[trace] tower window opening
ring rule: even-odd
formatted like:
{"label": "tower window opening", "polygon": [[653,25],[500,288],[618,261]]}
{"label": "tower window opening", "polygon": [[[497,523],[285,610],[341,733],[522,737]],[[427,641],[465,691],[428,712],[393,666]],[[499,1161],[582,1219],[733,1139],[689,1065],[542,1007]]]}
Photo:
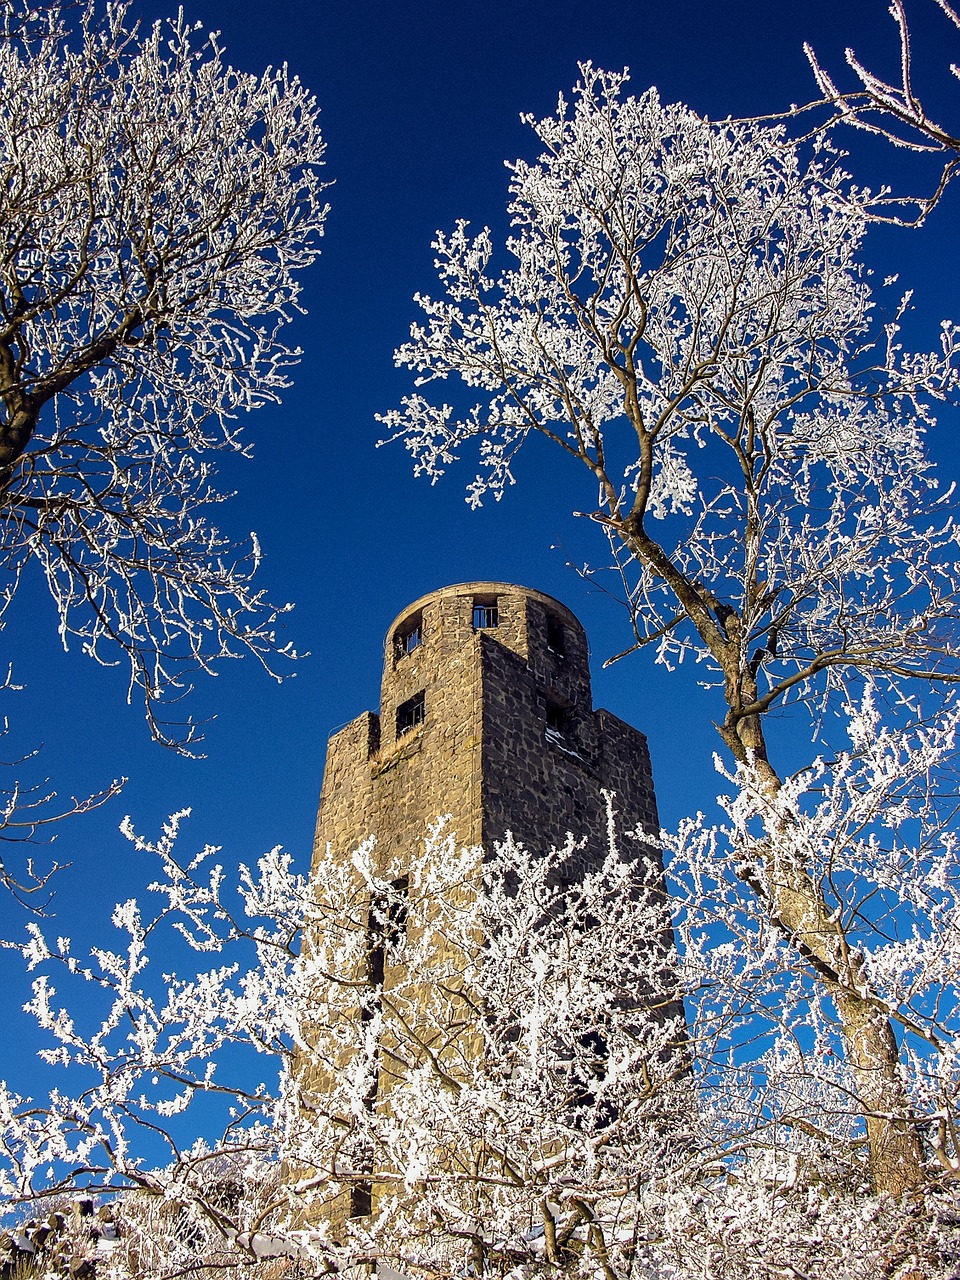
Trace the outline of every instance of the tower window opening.
{"label": "tower window opening", "polygon": [[547,634],[546,639],[548,651],[557,657],[564,657],[566,652],[564,627],[559,621],[549,616],[547,622]]}
{"label": "tower window opening", "polygon": [[495,598],[491,600],[474,600],[472,615],[472,625],[474,630],[496,629],[499,625],[499,611],[498,602]]}
{"label": "tower window opening", "polygon": [[[387,966],[400,962],[406,939],[408,910],[407,906],[408,878],[403,877],[392,881],[388,892],[374,897],[370,904],[367,927],[367,978],[370,984],[379,994],[384,984]],[[362,1020],[369,1020],[373,1014],[373,1008],[368,1000],[361,1014]],[[375,994],[374,1000],[379,1003],[379,995]]]}
{"label": "tower window opening", "polygon": [[591,1112],[597,1129],[606,1129],[617,1119],[617,1109],[609,1099],[601,1098],[598,1102],[597,1093],[607,1076],[609,1052],[605,1038],[599,1030],[592,1030],[578,1036],[573,1045],[565,1047],[559,1054],[561,1069],[566,1077],[567,1099],[569,1104],[568,1119],[575,1129],[580,1129]]}
{"label": "tower window opening", "polygon": [[395,658],[399,659],[412,653],[423,644],[423,626],[422,615],[418,614],[413,618],[409,619],[394,635],[394,646]]}
{"label": "tower window opening", "polygon": [[354,1184],[350,1192],[350,1205],[349,1218],[356,1218],[369,1216],[372,1212],[372,1181],[364,1179]]}
{"label": "tower window opening", "polygon": [[554,699],[548,697],[546,705],[546,726],[545,735],[548,740],[561,743],[568,739],[571,726],[571,719],[569,710],[565,705]]}
{"label": "tower window opening", "polygon": [[391,881],[389,893],[376,897],[371,904],[368,928],[370,937],[369,956],[369,980],[375,985],[383,985],[386,965],[397,963],[401,957],[406,938],[408,908],[407,897],[409,884],[407,876]]}
{"label": "tower window opening", "polygon": [[[407,901],[409,879],[405,876],[391,881],[388,889],[372,898],[367,920],[367,978],[370,988],[361,1003],[360,1016],[361,1023],[369,1023],[382,1009],[382,994],[389,965],[400,963],[406,939],[408,910]],[[363,1176],[350,1189],[350,1217],[366,1217],[372,1212],[373,1181]],[[363,1107],[373,1113],[379,1093],[379,1045],[376,1045]],[[356,1165],[359,1172],[370,1173],[373,1168],[373,1149],[363,1147]]]}
{"label": "tower window opening", "polygon": [[201,1226],[192,1215],[186,1206],[181,1206],[173,1222],[173,1234],[178,1243],[188,1252],[195,1255],[201,1251],[204,1243],[204,1233]]}
{"label": "tower window opening", "polygon": [[425,718],[425,692],[421,691],[398,706],[396,714],[396,731],[398,737],[408,732],[424,722]]}

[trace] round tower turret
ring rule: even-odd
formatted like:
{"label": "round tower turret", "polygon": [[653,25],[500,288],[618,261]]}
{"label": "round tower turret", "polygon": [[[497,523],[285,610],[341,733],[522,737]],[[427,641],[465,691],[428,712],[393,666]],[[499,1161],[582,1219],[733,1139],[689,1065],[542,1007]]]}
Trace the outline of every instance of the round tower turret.
{"label": "round tower turret", "polygon": [[426,720],[428,703],[444,702],[448,716],[455,712],[447,696],[461,686],[460,672],[468,654],[488,642],[508,650],[523,660],[557,719],[565,714],[570,721],[588,716],[592,710],[587,639],[577,617],[559,601],[539,591],[503,582],[481,581],[449,586],[425,595],[404,609],[393,622],[386,636],[381,701],[381,742],[384,746]]}

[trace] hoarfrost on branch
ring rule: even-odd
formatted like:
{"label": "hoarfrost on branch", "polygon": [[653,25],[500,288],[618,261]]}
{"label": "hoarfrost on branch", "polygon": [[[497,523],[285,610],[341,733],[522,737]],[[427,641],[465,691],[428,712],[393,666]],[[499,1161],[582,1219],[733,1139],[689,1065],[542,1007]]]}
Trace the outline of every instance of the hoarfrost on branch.
{"label": "hoarfrost on branch", "polygon": [[[725,825],[690,820],[669,842],[671,906],[647,877],[644,846],[611,825],[605,863],[584,874],[573,837],[561,850],[528,851],[510,840],[488,853],[461,847],[441,820],[411,859],[403,888],[380,868],[372,839],[346,859],[321,851],[312,889],[277,849],[241,875],[240,901],[234,906],[212,846],[182,858],[182,814],[154,842],[126,832],[156,864],[153,908],[126,902],[113,917],[126,942],[84,961],[32,924],[22,955],[38,974],[32,1010],[52,1041],[48,1061],[67,1066],[74,1086],[31,1101],[2,1092],[3,1193],[11,1202],[47,1204],[52,1193],[129,1188],[113,1206],[120,1241],[109,1257],[116,1277],[161,1278],[204,1263],[268,1277],[278,1258],[316,1275],[375,1258],[412,1277],[481,1270],[625,1280],[632,1274],[688,1280],[710,1273],[863,1277],[906,1274],[921,1258],[929,1280],[952,1275],[957,1246],[949,1189],[957,1167],[958,862],[940,786],[952,757],[956,710],[919,733],[882,731],[870,703],[850,707],[850,750],[790,781],[772,806],[761,779],[730,775]],[[786,823],[847,929],[878,999],[903,1032],[908,1103],[941,1169],[912,1200],[871,1196],[859,1083],[809,965],[770,920],[761,896],[744,898],[740,876],[766,878],[761,846]],[[170,927],[215,963],[184,979],[155,973]],[[100,990],[102,1025],[89,1025],[91,1004],[59,996],[54,983]],[[376,1187],[375,1212],[345,1217],[329,1211],[366,1187]],[[374,936],[389,941],[390,969],[380,977],[368,963]],[[243,1045],[257,1057],[259,1087],[235,1055]],[[671,921],[681,950],[679,975],[668,962]],[[739,876],[732,863],[753,848],[757,864]],[[219,1100],[223,1132],[213,1137],[211,1104]],[[686,1019],[677,1018],[677,978],[686,998]],[[147,1140],[163,1143],[147,1163]]]}
{"label": "hoarfrost on branch", "polygon": [[[704,120],[682,105],[663,105],[655,90],[628,97],[625,77],[583,64],[572,102],[560,98],[556,115],[530,123],[541,149],[537,161],[511,164],[510,234],[501,268],[488,230],[473,236],[464,222],[435,241],[440,294],[417,296],[425,317],[395,358],[416,373],[417,390],[382,418],[390,438],[403,440],[419,472],[435,480],[460,453],[476,447],[481,470],[467,491],[473,506],[512,483],[514,455],[533,432],[585,470],[600,506],[589,514],[609,538],[614,582],[628,606],[635,644],[672,669],[690,654],[719,696],[714,722],[747,795],[759,791],[773,818],[765,836],[730,854],[741,896],[764,907],[769,929],[794,951],[818,985],[825,1016],[837,1018],[866,1129],[873,1187],[898,1195],[925,1182],[923,1141],[908,1099],[895,1019],[854,941],[861,914],[839,912],[817,856],[797,836],[779,724],[768,715],[791,707],[821,733],[852,696],[888,700],[894,726],[923,721],[922,693],[957,681],[958,529],[949,493],[940,492],[923,444],[937,406],[956,391],[960,328],[945,320],[935,351],[908,351],[902,330],[909,292],[882,318],[860,253],[879,197],[852,181],[827,133],[794,141],[784,124]],[[428,394],[441,380],[446,399],[439,405]],[[451,374],[467,389],[454,399]]]}
{"label": "hoarfrost on branch", "polygon": [[214,34],[204,38],[183,16],[140,31],[125,3],[33,12],[8,8],[0,48],[2,195],[0,202],[0,507],[5,575],[0,585],[0,606],[7,607],[28,564],[40,566],[56,604],[63,643],[75,636],[95,662],[127,665],[130,694],[140,691],[155,736],[186,749],[198,737],[195,725],[164,723],[160,706],[183,695],[193,672],[248,651],[268,666],[293,651],[274,634],[279,613],[252,579],[261,555],[256,537],[239,546],[210,522],[210,512],[228,496],[216,487],[216,451],[246,452],[239,416],[279,397],[300,354],[282,340],[282,329],[299,310],[300,274],[317,256],[326,210],[319,172],[323,151],[314,99],[284,67],[253,76],[230,68]]}

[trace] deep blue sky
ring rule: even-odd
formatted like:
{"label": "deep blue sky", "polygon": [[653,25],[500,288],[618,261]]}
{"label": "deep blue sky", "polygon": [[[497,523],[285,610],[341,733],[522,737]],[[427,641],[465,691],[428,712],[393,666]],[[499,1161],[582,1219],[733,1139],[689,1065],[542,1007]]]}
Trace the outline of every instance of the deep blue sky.
{"label": "deep blue sky", "polygon": [[[410,384],[390,359],[416,314],[412,293],[433,287],[431,236],[460,217],[502,228],[507,178],[502,161],[536,152],[519,112],[549,113],[576,79],[578,59],[630,70],[636,90],[656,83],[663,96],[715,116],[772,112],[815,95],[801,43],[808,39],[839,74],[848,43],[876,70],[896,74],[898,45],[884,0],[655,0],[587,5],[564,0],[410,1],[347,5],[303,0],[185,0],[187,14],[220,31],[231,60],[246,71],[285,61],[315,92],[323,110],[332,204],[324,255],[306,283],[307,317],[295,325],[305,355],[283,405],[249,419],[256,460],[228,468],[239,495],[221,519],[236,534],[257,529],[266,553],[262,579],[276,597],[297,601],[286,627],[298,647],[312,651],[295,678],[278,687],[251,663],[235,664],[199,689],[194,712],[212,715],[203,761],[183,761],[151,743],[138,706],[126,707],[124,675],[59,650],[50,601],[28,591],[3,640],[27,689],[9,704],[21,748],[44,743],[41,768],[65,794],[91,791],[120,773],[131,779],[121,800],[61,833],[54,853],[75,866],[60,879],[57,930],[78,937],[104,935],[112,903],[134,892],[148,874],[115,831],[125,812],[150,833],[172,809],[193,805],[195,842],[219,841],[228,866],[282,842],[306,869],[328,733],[377,703],[382,637],[392,618],[414,597],[447,583],[489,577],[535,586],[564,600],[585,623],[595,656],[595,699],[649,734],[664,819],[709,805],[719,786],[709,760],[715,745],[704,726],[712,704],[689,671],[672,678],[643,657],[600,672],[600,661],[628,643],[618,607],[589,591],[565,563],[602,556],[603,546],[569,515],[591,497],[545,450],[531,449],[518,468],[518,484],[500,505],[472,515],[462,499],[469,466],[433,488],[413,480],[402,448],[376,449],[375,413],[394,405]],[[896,269],[917,288],[918,313],[932,343],[939,318],[960,314],[956,267],[957,190],[922,232],[880,231],[869,248],[881,275]],[[931,103],[960,129],[960,88],[943,67],[960,42],[932,0],[911,0],[917,38],[917,75]],[[0,999],[8,1031],[0,1051],[0,1075],[28,1087],[32,1037],[8,1034],[28,989],[10,977]],[[851,137],[855,165],[872,182],[883,172],[900,177],[903,157]],[[0,933],[18,935],[23,915],[0,894]],[[136,11],[149,21],[170,11],[155,0],[142,0]],[[956,451],[947,434],[934,446],[955,474]]]}

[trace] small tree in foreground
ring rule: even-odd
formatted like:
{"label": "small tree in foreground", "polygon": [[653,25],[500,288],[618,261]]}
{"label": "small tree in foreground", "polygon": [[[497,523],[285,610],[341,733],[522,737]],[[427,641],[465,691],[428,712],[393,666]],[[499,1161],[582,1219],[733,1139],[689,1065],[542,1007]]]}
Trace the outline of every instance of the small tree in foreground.
{"label": "small tree in foreground", "polygon": [[[912,1032],[905,1104],[923,1125],[940,1172],[929,1169],[923,1194],[904,1202],[871,1194],[857,1074],[844,1059],[842,1031],[819,995],[817,977],[755,899],[744,897],[731,860],[767,837],[766,793],[732,792],[725,827],[685,826],[670,843],[679,970],[667,964],[663,901],[643,877],[644,845],[611,827],[609,857],[589,874],[570,875],[578,847],[529,852],[508,841],[485,858],[459,846],[442,822],[410,857],[406,887],[378,875],[372,840],[345,861],[321,854],[313,892],[276,850],[242,876],[242,910],[235,910],[211,848],[185,860],[176,854],[180,818],[140,851],[156,858],[160,909],[118,906],[119,948],[98,948],[88,964],[32,923],[23,955],[38,975],[30,1008],[52,1041],[44,1057],[66,1074],[47,1099],[0,1095],[2,1192],[16,1220],[11,1240],[31,1240],[22,1219],[47,1216],[51,1196],[95,1196],[114,1213],[109,1250],[87,1240],[100,1277],[151,1279],[190,1274],[322,1275],[376,1260],[412,1276],[485,1274],[663,1280],[801,1275],[817,1280],[953,1276],[960,1253],[955,1195],[960,934],[957,851],[939,814],[938,777],[951,756],[956,714],[920,734],[879,732],[867,708],[852,718],[850,750],[781,790],[778,822],[789,821],[825,891],[833,889],[885,1011]],[[203,971],[172,976],[169,929],[212,960]],[[676,1021],[671,975],[683,984],[688,1018]],[[59,984],[79,986],[77,1001],[58,994]],[[167,976],[150,981],[152,953]]]}
{"label": "small tree in foreground", "polygon": [[465,223],[435,241],[441,296],[417,298],[427,317],[396,358],[419,373],[418,387],[457,375],[477,399],[458,408],[419,391],[383,419],[392,437],[404,439],[419,472],[435,480],[463,448],[477,442],[482,470],[468,490],[473,506],[511,485],[516,451],[535,432],[584,469],[601,506],[591,516],[605,531],[627,596],[637,644],[669,669],[692,657],[718,689],[719,735],[763,834],[739,828],[728,858],[743,902],[762,908],[770,938],[791,948],[827,1018],[839,1026],[848,1090],[862,1118],[874,1188],[898,1194],[924,1183],[923,1133],[909,1101],[904,1038],[855,938],[877,903],[868,897],[850,912],[838,908],[826,850],[812,850],[791,805],[795,742],[776,752],[769,712],[806,707],[818,732],[857,687],[893,704],[893,726],[920,713],[914,691],[957,679],[957,524],[937,488],[922,444],[931,408],[954,387],[958,331],[944,323],[940,352],[909,354],[899,337],[902,307],[881,321],[858,256],[873,200],[853,185],[827,139],[795,146],[784,130],[752,122],[709,123],[682,106],[663,106],[655,91],[625,97],[624,78],[585,67],[573,104],[532,125],[543,150],[537,162],[512,164],[510,264],[495,270],[491,233],[469,234]]}
{"label": "small tree in foreground", "polygon": [[372,843],[360,848],[347,865],[331,851],[314,862],[317,905],[307,927],[308,1019],[288,1151],[310,1217],[327,1227],[334,1252],[379,1258],[410,1274],[501,1273],[520,1265],[625,1275],[636,1247],[636,1187],[688,1159],[690,1096],[669,917],[638,846],[625,858],[613,842],[602,865],[584,872],[577,843],[535,854],[508,840],[484,860],[478,848],[461,849],[441,823],[407,865],[405,885],[375,876]]}
{"label": "small tree in foreground", "polygon": [[[439,828],[410,859],[404,891],[374,875],[371,840],[348,861],[320,858],[315,903],[276,853],[261,862],[257,879],[245,872],[246,911],[261,922],[248,930],[225,909],[219,868],[204,883],[196,876],[203,854],[184,868],[173,855],[176,820],[152,851],[161,859],[166,910],[149,922],[132,901],[117,909],[113,921],[130,935],[125,951],[97,950],[92,967],[79,965],[63,938],[51,949],[35,924],[24,953],[31,966],[56,967],[103,988],[108,997],[103,1024],[92,1032],[60,1008],[50,974],[36,980],[30,1009],[58,1044],[43,1056],[88,1085],[41,1107],[5,1094],[3,1147],[9,1162],[1,1187],[8,1199],[27,1203],[44,1193],[131,1188],[133,1210],[152,1198],[185,1211],[210,1249],[210,1232],[237,1256],[294,1256],[320,1270],[375,1256],[417,1271],[457,1270],[463,1259],[504,1271],[519,1262],[626,1271],[638,1181],[687,1161],[689,1082],[677,1012],[677,975],[664,959],[670,928],[661,897],[637,876],[646,859],[624,858],[614,846],[602,866],[570,885],[577,845],[535,856],[509,842],[486,861]],[[255,952],[240,971],[228,963],[151,995],[147,986],[148,941],[163,915],[201,952],[252,943]],[[234,1161],[256,1170],[257,1156],[274,1193],[252,1213],[248,1197],[225,1211],[216,1171]],[[220,1142],[184,1143],[178,1117],[204,1095],[230,1104]],[[236,1087],[222,1067],[233,1044],[273,1055],[272,1085]],[[171,1226],[169,1247],[152,1247],[158,1275],[182,1252]],[[164,1137],[154,1156],[168,1167],[150,1172],[142,1163],[146,1133]],[[298,961],[294,936],[304,914],[309,945]],[[377,937],[391,952],[378,971],[369,958]]]}
{"label": "small tree in foreground", "polygon": [[299,274],[316,259],[326,209],[319,172],[323,150],[315,101],[285,69],[250,76],[228,66],[214,35],[199,41],[183,15],[143,32],[131,24],[128,0],[100,9],[92,2],[79,6],[4,6],[0,59],[0,530],[4,575],[0,583],[1,615],[29,564],[41,567],[56,606],[60,636],[78,637],[85,652],[104,665],[125,662],[158,739],[185,747],[197,737],[191,724],[163,728],[156,709],[166,696],[181,696],[191,672],[247,651],[269,666],[273,656],[292,652],[273,635],[278,612],[252,583],[260,549],[237,547],[209,522],[209,509],[226,497],[216,488],[213,453],[244,450],[237,416],[278,398],[300,353],[282,342],[279,332],[298,308]]}

